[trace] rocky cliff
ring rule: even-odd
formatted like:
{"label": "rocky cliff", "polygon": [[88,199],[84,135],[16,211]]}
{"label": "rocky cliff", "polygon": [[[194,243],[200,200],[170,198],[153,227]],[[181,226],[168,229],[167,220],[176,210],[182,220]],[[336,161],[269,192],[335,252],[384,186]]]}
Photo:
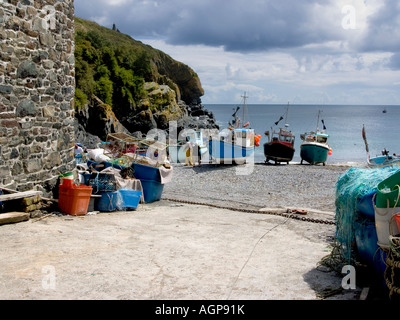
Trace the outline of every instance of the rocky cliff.
{"label": "rocky cliff", "polygon": [[87,145],[99,140],[105,140],[110,132],[125,132],[137,135],[145,134],[150,130],[156,128],[168,131],[169,121],[177,121],[179,130],[186,128],[218,128],[213,114],[204,108],[201,103],[201,97],[204,93],[199,76],[188,66],[175,60],[161,51],[137,41],[113,28],[109,29],[87,20],[75,18],[75,31],[76,47],[75,51],[76,69],[75,115],[76,123],[75,134],[78,141]]}

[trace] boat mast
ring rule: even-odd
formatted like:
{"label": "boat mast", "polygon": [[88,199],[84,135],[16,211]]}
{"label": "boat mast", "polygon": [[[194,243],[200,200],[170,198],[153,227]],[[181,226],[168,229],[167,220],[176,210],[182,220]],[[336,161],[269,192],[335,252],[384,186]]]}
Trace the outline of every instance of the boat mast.
{"label": "boat mast", "polygon": [[243,109],[242,124],[245,124],[246,123],[245,118],[245,112],[247,112],[246,100],[248,97],[247,95],[246,97],[246,92],[243,93],[245,94],[241,96],[243,99]]}
{"label": "boat mast", "polygon": [[286,108],[285,119],[285,127],[286,127],[290,126],[287,124],[288,113],[289,107],[289,101]]}
{"label": "boat mast", "polygon": [[319,119],[321,110],[318,110],[317,122],[316,127],[316,132],[320,131],[319,130],[318,126],[319,122]]}

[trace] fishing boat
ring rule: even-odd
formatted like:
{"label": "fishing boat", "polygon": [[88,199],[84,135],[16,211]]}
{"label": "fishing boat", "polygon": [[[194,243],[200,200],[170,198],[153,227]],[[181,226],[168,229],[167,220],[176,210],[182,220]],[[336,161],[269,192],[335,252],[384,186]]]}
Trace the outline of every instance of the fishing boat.
{"label": "fishing boat", "polygon": [[[282,162],[286,162],[287,164],[292,160],[295,151],[294,144],[295,140],[295,136],[288,128],[287,119],[289,104],[288,105],[285,114],[285,128],[279,128],[279,130],[271,129],[271,134],[268,130],[265,133],[269,140],[263,145],[265,158],[266,158],[265,163],[269,163],[270,160],[275,161],[275,164],[279,164]],[[275,123],[276,127],[280,121],[284,119],[282,115],[279,120]]]}
{"label": "fishing boat", "polygon": [[[237,113],[241,107],[237,106],[232,116],[233,118],[232,122],[228,122],[228,128],[223,130],[209,140],[208,149],[211,159],[214,163],[237,164],[244,164],[248,158],[254,154],[255,146],[259,144],[260,135],[256,136],[254,130],[254,129],[249,128],[250,122],[245,122],[242,126],[240,117],[237,116]],[[247,110],[246,101],[247,97],[245,92],[242,97],[243,99],[243,122]]]}
{"label": "fishing boat", "polygon": [[400,165],[400,156],[396,155],[397,154],[390,155],[388,150],[385,148],[382,150],[381,155],[377,155],[374,157],[370,157],[369,151],[369,147],[367,142],[365,128],[363,124],[362,135],[363,139],[365,143],[367,155],[367,165],[372,168],[385,167],[387,166]]}
{"label": "fishing boat", "polygon": [[203,130],[195,130],[190,132],[188,132],[185,136],[183,140],[178,140],[176,144],[171,144],[168,146],[168,150],[170,161],[174,163],[185,163],[186,154],[185,149],[185,145],[187,141],[195,142],[200,148],[200,153],[197,157],[203,158],[208,151],[207,144],[207,138],[203,136]]}
{"label": "fishing boat", "polygon": [[328,139],[329,135],[325,133],[326,128],[323,120],[321,120],[323,125],[323,130],[320,130],[318,126],[319,122],[320,112],[319,110],[316,131],[306,132],[300,135],[301,140],[303,141],[300,146],[300,150],[301,164],[305,161],[312,165],[321,163],[325,166],[327,159],[328,155],[332,155],[332,150],[328,144]]}

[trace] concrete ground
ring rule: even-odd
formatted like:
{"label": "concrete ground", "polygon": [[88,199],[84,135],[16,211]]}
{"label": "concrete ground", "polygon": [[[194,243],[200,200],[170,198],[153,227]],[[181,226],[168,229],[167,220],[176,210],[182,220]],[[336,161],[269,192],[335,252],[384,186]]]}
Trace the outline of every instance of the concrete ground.
{"label": "concrete ground", "polygon": [[140,204],[136,211],[103,213],[81,216],[55,215],[19,223],[0,226],[1,249],[0,299],[117,299],[214,300],[244,299],[249,300],[310,300],[319,299],[321,293],[340,291],[330,299],[358,299],[361,290],[340,290],[342,278],[332,272],[323,272],[318,267],[318,262],[330,252],[328,238],[334,235],[335,226],[301,221],[268,214],[256,214],[192,205],[181,204],[163,200],[149,204]]}

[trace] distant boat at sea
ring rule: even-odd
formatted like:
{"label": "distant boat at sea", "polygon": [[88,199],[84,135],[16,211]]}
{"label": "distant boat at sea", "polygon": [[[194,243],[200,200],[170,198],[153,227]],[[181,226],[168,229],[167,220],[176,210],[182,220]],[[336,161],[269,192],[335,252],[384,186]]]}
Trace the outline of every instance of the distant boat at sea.
{"label": "distant boat at sea", "polygon": [[250,123],[246,121],[242,126],[241,121],[245,121],[244,116],[247,111],[246,101],[247,97],[245,92],[243,96],[243,120],[236,116],[240,108],[238,105],[234,111],[233,116],[233,121],[228,124],[229,128],[221,131],[217,136],[209,140],[208,148],[212,161],[217,163],[234,164],[232,163],[242,164],[254,153],[256,144],[257,146],[261,136],[255,136],[254,129],[249,128]]}
{"label": "distant boat at sea", "polygon": [[[271,128],[271,132],[267,131],[265,133],[269,140],[268,142],[264,143],[263,148],[264,146],[265,163],[267,163],[271,160],[277,164],[283,162],[289,163],[293,158],[295,150],[294,145],[295,139],[295,135],[291,131],[287,129],[289,126],[287,123],[287,118],[288,114],[289,104],[288,105],[285,114],[285,128],[280,127],[278,131]],[[284,119],[282,115],[279,120],[275,123],[276,127],[280,121]]]}
{"label": "distant boat at sea", "polygon": [[387,109],[385,107],[382,111],[383,113],[387,113]]}
{"label": "distant boat at sea", "polygon": [[323,120],[321,120],[323,125],[323,130],[319,130],[318,123],[319,125],[320,109],[318,113],[317,127],[315,133],[314,131],[306,132],[300,135],[301,140],[303,140],[300,146],[301,164],[305,161],[312,165],[321,163],[325,166],[327,159],[328,155],[332,154],[332,150],[328,144],[328,139],[329,135],[325,133],[326,128]]}

